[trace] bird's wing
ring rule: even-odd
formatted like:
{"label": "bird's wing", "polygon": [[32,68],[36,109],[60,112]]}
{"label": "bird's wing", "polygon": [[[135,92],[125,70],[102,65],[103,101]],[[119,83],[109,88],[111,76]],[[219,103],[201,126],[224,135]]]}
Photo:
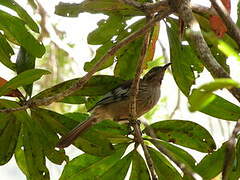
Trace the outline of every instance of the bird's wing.
{"label": "bird's wing", "polygon": [[88,111],[90,111],[94,108],[99,105],[103,105],[115,102],[122,100],[127,97],[128,97],[130,88],[131,88],[132,80],[128,80],[130,81],[127,81],[120,85],[103,96],[103,98],[95,104],[95,106]]}

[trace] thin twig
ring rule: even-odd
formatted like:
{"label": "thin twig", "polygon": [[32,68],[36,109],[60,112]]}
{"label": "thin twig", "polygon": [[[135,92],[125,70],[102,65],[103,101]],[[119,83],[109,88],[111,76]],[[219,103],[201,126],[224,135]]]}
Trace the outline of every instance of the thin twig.
{"label": "thin twig", "polygon": [[[188,27],[186,31],[187,35],[190,39],[190,45],[194,47],[193,49],[195,49],[197,54],[200,58],[202,62],[204,65],[212,75],[215,78],[231,78],[230,76],[217,61],[212,54],[211,51],[208,46],[203,37],[199,24],[196,19],[193,15],[189,0],[174,0],[176,1],[169,0],[169,4],[172,8],[172,10],[178,13],[180,17]],[[240,102],[240,89],[238,88],[231,88],[229,90],[238,101]]]}
{"label": "thin twig", "polygon": [[231,18],[228,13],[226,9],[221,0],[210,0],[212,4],[212,5],[219,15],[224,22],[227,27],[228,33],[234,40],[235,38],[235,40],[239,47],[240,49],[240,30]]}
{"label": "thin twig", "polygon": [[175,107],[169,116],[169,119],[173,119],[172,118],[175,114],[178,109],[179,109],[180,105],[180,100],[181,100],[180,96],[181,96],[179,88],[177,90],[177,102]]}
{"label": "thin twig", "polygon": [[167,149],[159,143],[158,142],[156,134],[153,128],[152,128],[145,122],[143,123],[145,127],[146,127],[149,132],[149,136],[153,138],[151,139],[146,138],[146,140],[151,141],[149,142],[154,142],[155,145],[158,150],[166,156],[178,166],[184,174],[190,176],[194,179],[195,179],[194,176],[195,173],[188,167],[183,163],[176,159],[174,155],[172,155],[172,153]]}
{"label": "thin twig", "polygon": [[225,180],[228,180],[229,178],[229,173],[231,170],[232,164],[234,160],[235,147],[236,143],[236,139],[240,131],[240,120],[238,120],[232,133],[232,135],[228,141],[227,142],[226,152],[225,156],[225,160],[223,170],[222,176],[224,177],[221,179]]}
{"label": "thin twig", "polygon": [[147,48],[149,45],[149,41],[150,33],[148,32],[147,31],[144,37],[144,41],[139,59],[137,69],[136,74],[131,87],[131,93],[129,107],[130,112],[130,116],[129,120],[132,125],[134,129],[134,136],[137,143],[140,143],[143,149],[147,164],[149,168],[150,173],[152,178],[152,180],[157,180],[157,176],[155,171],[153,161],[143,140],[142,137],[140,126],[136,121],[137,119],[137,115],[136,102],[137,96],[139,92],[139,87],[140,77],[143,69],[144,61],[147,49]]}
{"label": "thin twig", "polygon": [[152,19],[147,23],[140,29],[129,35],[129,36],[122,40],[110,49],[107,52],[103,57],[99,59],[99,60],[86,75],[82,77],[79,81],[74,84],[68,89],[64,91],[53,96],[48,97],[41,99],[30,99],[30,100],[26,102],[26,106],[23,106],[25,107],[20,109],[16,108],[4,109],[0,109],[0,112],[12,112],[22,110],[24,110],[28,108],[32,108],[44,105],[50,105],[51,103],[59,101],[65,97],[70,95],[76,91],[82,88],[93,75],[100,67],[104,62],[108,60],[108,58],[114,55],[120,48],[133,41],[140,36],[146,33],[149,29],[155,25],[155,23],[159,21],[167,16],[172,13],[170,11],[166,11],[162,13],[155,15],[153,19]]}

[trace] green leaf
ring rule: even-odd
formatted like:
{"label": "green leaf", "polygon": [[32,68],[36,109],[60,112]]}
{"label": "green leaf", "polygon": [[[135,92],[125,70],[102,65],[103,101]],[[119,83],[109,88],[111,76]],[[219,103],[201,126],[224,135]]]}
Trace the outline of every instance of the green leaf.
{"label": "green leaf", "polygon": [[15,11],[30,28],[34,31],[38,33],[39,33],[39,29],[38,26],[31,17],[18,3],[13,0],[0,0],[0,4],[9,8]]}
{"label": "green leaf", "polygon": [[[166,121],[161,121],[150,125],[150,127],[155,133],[157,137],[158,138],[162,140],[170,142],[184,146],[193,149],[197,150],[201,152],[212,152],[216,147],[216,145],[212,137],[208,131],[204,128],[196,123],[190,121],[176,120],[164,120]],[[151,130],[147,128],[143,131],[145,131],[147,135],[149,135],[149,131]]]}
{"label": "green leaf", "polygon": [[31,122],[31,127],[28,122],[27,124],[25,121],[23,128],[23,133],[22,140],[19,141],[24,143],[22,145],[18,145],[19,149],[17,149],[19,155],[14,157],[21,159],[18,161],[17,159],[17,162],[22,163],[26,163],[19,166],[24,167],[27,173],[26,175],[28,179],[33,179],[31,180],[38,179],[50,179],[48,170],[46,166],[45,158],[43,148],[40,140],[39,137],[34,130],[36,127],[35,128]]}
{"label": "green leaf", "polygon": [[71,104],[84,104],[86,102],[86,98],[82,96],[68,96],[63,99],[59,101],[61,102]]}
{"label": "green leaf", "polygon": [[169,40],[170,48],[170,56],[172,64],[171,66],[173,75],[176,82],[178,86],[183,93],[184,95],[188,96],[190,92],[190,90],[193,84],[195,84],[195,79],[194,71],[197,71],[198,73],[203,71],[203,66],[200,61],[194,53],[190,46],[188,45],[182,45],[180,40],[179,39],[178,34],[178,30],[177,23],[170,19],[167,21],[171,23],[171,27],[167,26],[167,31]]}
{"label": "green leaf", "polygon": [[94,45],[105,44],[111,40],[113,36],[117,35],[123,31],[127,24],[126,25],[126,20],[130,19],[116,14],[113,14],[109,16],[107,20],[105,20],[103,19],[98,22],[98,26],[95,30],[88,34],[88,43]]}
{"label": "green leaf", "polygon": [[[75,96],[94,96],[103,95],[119,85],[119,84],[123,82],[123,80],[113,77],[115,76],[99,75],[95,75],[97,76],[93,76],[83,87],[83,88],[77,91],[70,96],[68,97]],[[59,84],[51,88],[44,90],[32,98],[36,99],[40,99],[52,96],[65,90],[69,88],[74,84],[80,80],[78,79],[71,79],[73,80],[66,81]]]}
{"label": "green leaf", "polygon": [[55,13],[58,15],[69,17],[77,17],[79,13],[87,12],[92,13],[99,13],[108,14],[117,13],[123,15],[143,15],[143,13],[137,9],[132,6],[130,6],[125,3],[121,1],[111,0],[86,0],[81,3],[64,3],[60,2],[55,8]]}
{"label": "green leaf", "polygon": [[0,88],[0,96],[4,95],[12,90],[13,90],[21,86],[27,85],[32,83],[37,80],[41,78],[42,75],[49,74],[49,71],[40,69],[30,69],[32,70],[28,70],[21,73],[6,83],[2,86]]}
{"label": "green leaf", "polygon": [[89,179],[94,179],[102,175],[115,165],[120,159],[125,151],[127,146],[123,145],[119,148],[117,148],[116,152],[110,155],[111,156],[102,157],[98,157],[87,154],[83,154],[77,157],[72,160],[66,165],[60,178],[60,180],[67,180],[84,179],[88,180]]}
{"label": "green leaf", "polygon": [[20,19],[5,12],[0,10],[0,19],[1,17],[0,25],[0,29],[4,31],[4,33],[8,38],[9,39],[18,45],[20,44],[22,46],[30,53],[34,56],[37,57],[42,57],[42,56],[45,52],[45,47],[40,43],[36,40],[32,34],[28,32],[27,28],[25,27],[25,23]]}
{"label": "green leaf", "polygon": [[235,160],[233,162],[232,168],[230,173],[229,176],[229,180],[238,180],[240,177],[240,139],[238,136],[238,139],[235,150]]}
{"label": "green leaf", "polygon": [[139,153],[135,150],[133,151],[132,164],[132,169],[131,173],[130,180],[149,180],[152,178],[150,178],[148,170],[146,164],[144,160]]}
{"label": "green leaf", "polygon": [[209,83],[207,83],[199,87],[200,90],[203,90],[208,92],[212,92],[219,89],[225,88],[229,89],[228,88],[236,87],[240,87],[240,83],[237,82],[231,79],[225,78],[218,78],[220,79],[215,79],[215,80]]}
{"label": "green leaf", "polygon": [[189,106],[190,111],[194,111],[203,109],[204,108],[211,103],[212,103],[217,96],[215,96],[212,92],[219,89],[226,88],[239,87],[240,85],[239,83],[231,79],[223,78],[221,79],[215,79],[215,81],[208,83],[207,83],[203,85],[197,89],[194,89],[189,97],[190,108]]}
{"label": "green leaf", "polygon": [[[102,136],[99,136],[99,133],[92,128],[91,128],[79,136],[74,143],[75,146],[79,148],[83,151],[88,153],[91,154],[99,156],[105,156],[110,154],[114,152],[115,150],[109,140]],[[66,114],[65,116],[49,110],[41,109],[37,109],[39,115],[41,115],[42,113],[44,119],[54,131],[55,132],[60,134],[63,135],[65,134],[76,126],[80,123],[87,119],[89,117],[85,114],[78,113],[70,114]]]}
{"label": "green leaf", "polygon": [[164,180],[168,179],[175,180],[181,180],[182,178],[178,171],[174,168],[170,162],[158,151],[152,148],[148,148],[150,155],[152,158],[155,168],[156,172],[158,176],[159,180]]}
{"label": "green leaf", "polygon": [[[15,150],[22,123],[25,119],[27,115],[25,111],[18,111],[20,112],[6,113],[0,113],[0,145],[1,143],[0,150],[0,165],[3,165],[7,163],[11,158]],[[17,103],[13,101],[5,100],[1,99],[0,102],[0,108],[16,108],[20,107]]]}
{"label": "green leaf", "polygon": [[[89,72],[92,68],[99,60],[99,59],[103,57],[102,56],[106,54],[110,48],[114,45],[114,43],[110,41],[108,41],[108,42],[104,44],[96,50],[96,54],[94,58],[89,62],[86,62],[84,65],[84,70],[87,72]],[[114,56],[110,56],[106,62],[102,64],[101,65],[98,70],[99,71],[106,68],[110,66],[114,63]]]}
{"label": "green leaf", "polygon": [[201,160],[197,166],[196,165],[195,171],[203,177],[204,179],[209,180],[215,177],[222,171],[224,164],[225,155],[226,147],[224,144],[223,146],[216,151],[212,152],[212,153],[207,155]]}
{"label": "green leaf", "polygon": [[150,142],[154,144],[153,145],[157,147],[158,148],[160,146],[166,148],[170,153],[173,157],[174,157],[180,162],[192,169],[194,169],[196,161],[188,152],[174,145],[167,142],[162,141],[153,139],[149,139]]}
{"label": "green leaf", "polygon": [[130,153],[121,159],[113,166],[101,176],[100,175],[100,179],[104,180],[108,180],[114,178],[112,177],[116,177],[113,179],[119,180],[123,180],[125,178],[129,168],[131,161],[132,157],[132,153]]}
{"label": "green leaf", "polygon": [[15,70],[15,64],[11,62],[10,58],[14,53],[13,49],[12,48],[9,44],[6,39],[2,34],[0,31],[0,62],[12,70]]}
{"label": "green leaf", "polygon": [[198,110],[201,112],[207,114],[214,117],[226,120],[233,121],[237,121],[240,117],[240,107],[228,101],[217,95],[213,94],[212,95],[212,101],[210,102],[202,108]]}
{"label": "green leaf", "polygon": [[[133,79],[133,78],[135,75],[137,63],[139,59],[139,55],[140,56],[143,43],[143,35],[132,42],[118,50],[118,52],[116,54],[117,63],[114,70],[114,75],[123,79],[128,80]],[[120,33],[116,40],[117,42],[123,39],[129,35],[130,34],[136,31],[140,28],[146,23],[146,19],[144,18],[137,21],[131,25],[126,28],[125,29],[125,30]]]}
{"label": "green leaf", "polygon": [[[20,47],[20,50],[19,50],[16,62],[16,69],[18,74],[19,74],[25,71],[30,69],[34,69],[35,65],[35,57],[30,54],[22,47]],[[24,88],[26,92],[30,97],[32,93],[32,90],[33,84],[29,84],[25,86],[24,87]]]}
{"label": "green leaf", "polygon": [[35,128],[36,133],[39,137],[40,142],[42,146],[45,156],[47,156],[49,160],[56,164],[57,164],[61,165],[64,160],[68,161],[68,159],[66,155],[64,150],[56,150],[55,147],[59,140],[58,135],[55,131],[47,118],[48,118],[48,115],[45,116],[45,115],[44,111],[41,111],[41,109],[32,109],[31,113],[32,117],[32,121],[35,121],[36,125],[36,130]]}

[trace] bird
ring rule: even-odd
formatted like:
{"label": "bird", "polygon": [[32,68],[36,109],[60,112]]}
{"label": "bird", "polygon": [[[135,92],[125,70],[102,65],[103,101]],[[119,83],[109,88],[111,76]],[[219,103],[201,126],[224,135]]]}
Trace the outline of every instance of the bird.
{"label": "bird", "polygon": [[[79,124],[73,129],[68,133],[60,139],[56,146],[61,149],[67,147],[72,144],[74,140],[93,125],[104,120],[108,119],[113,120],[119,122],[128,120],[130,116],[129,110],[130,96],[131,95],[130,91],[133,80],[129,80],[124,82],[104,95],[102,99],[96,103],[94,107],[90,109],[91,115],[87,120]],[[139,89],[138,94],[136,98],[136,112],[137,118],[141,116],[152,109],[156,105],[160,98],[160,89],[165,72],[171,63],[165,64],[167,65],[154,67],[146,73],[142,79],[140,79],[139,85]]]}

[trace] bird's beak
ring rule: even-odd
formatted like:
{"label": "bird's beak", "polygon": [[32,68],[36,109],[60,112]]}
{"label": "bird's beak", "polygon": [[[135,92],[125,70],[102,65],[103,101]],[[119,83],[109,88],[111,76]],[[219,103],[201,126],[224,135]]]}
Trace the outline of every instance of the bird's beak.
{"label": "bird's beak", "polygon": [[165,65],[163,67],[164,71],[165,70],[173,63],[169,63]]}

